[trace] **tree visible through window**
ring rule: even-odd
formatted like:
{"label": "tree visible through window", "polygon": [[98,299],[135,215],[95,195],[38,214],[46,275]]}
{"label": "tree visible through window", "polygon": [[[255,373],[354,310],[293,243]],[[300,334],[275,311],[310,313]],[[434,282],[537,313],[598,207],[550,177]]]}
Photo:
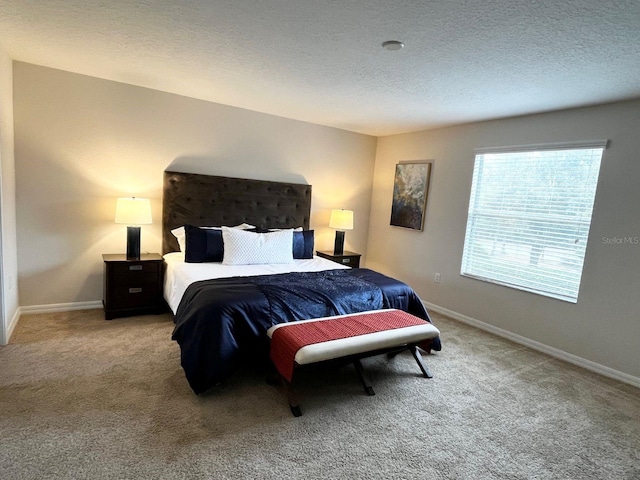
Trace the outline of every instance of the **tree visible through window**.
{"label": "tree visible through window", "polygon": [[463,275],[573,302],[577,302],[600,165],[606,141],[589,144],[478,150],[476,154],[461,272]]}

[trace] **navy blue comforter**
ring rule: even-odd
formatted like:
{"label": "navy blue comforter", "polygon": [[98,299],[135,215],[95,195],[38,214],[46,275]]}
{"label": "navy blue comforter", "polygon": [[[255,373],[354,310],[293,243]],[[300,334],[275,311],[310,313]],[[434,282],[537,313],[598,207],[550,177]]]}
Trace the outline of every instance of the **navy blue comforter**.
{"label": "navy blue comforter", "polygon": [[[268,361],[268,344],[266,332],[271,326],[279,323],[386,308],[401,309],[430,322],[428,314],[415,292],[404,283],[368,269],[348,269],[219,279],[196,282],[188,287],[175,315],[175,327],[172,337],[181,346],[181,363],[190,386],[197,395],[228,378],[244,360]],[[437,337],[430,348],[440,351],[440,342]]]}

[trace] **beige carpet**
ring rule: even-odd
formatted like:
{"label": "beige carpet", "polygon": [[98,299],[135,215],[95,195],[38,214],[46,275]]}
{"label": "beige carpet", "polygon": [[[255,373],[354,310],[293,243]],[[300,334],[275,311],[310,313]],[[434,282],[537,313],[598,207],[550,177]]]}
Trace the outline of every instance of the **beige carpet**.
{"label": "beige carpet", "polygon": [[245,370],[215,391],[197,397],[191,392],[179,364],[179,346],[170,340],[172,325],[169,315],[138,317],[104,321],[100,309],[63,313],[23,316],[9,345],[0,349],[0,477],[4,479],[238,479],[347,479],[640,479],[640,390],[591,373],[434,314],[434,320],[442,332],[443,351],[425,358],[435,377],[424,380],[410,355],[403,354],[390,361],[381,356],[363,361],[378,395],[366,397],[351,367],[299,377],[304,416],[293,418],[281,391],[265,383],[263,372]]}

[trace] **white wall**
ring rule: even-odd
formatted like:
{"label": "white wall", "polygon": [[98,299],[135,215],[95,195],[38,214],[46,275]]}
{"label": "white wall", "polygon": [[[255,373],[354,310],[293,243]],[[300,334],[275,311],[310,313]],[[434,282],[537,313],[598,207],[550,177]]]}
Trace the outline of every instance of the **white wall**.
{"label": "white wall", "polygon": [[16,246],[16,205],[15,182],[14,143],[13,86],[13,67],[12,60],[0,45],[0,170],[1,174],[0,191],[0,230],[0,312],[2,328],[0,332],[0,344],[6,344],[17,321],[18,317],[17,261]]}
{"label": "white wall", "polygon": [[313,188],[311,227],[316,229],[316,248],[332,249],[334,232],[327,227],[331,208],[347,208],[355,210],[356,228],[347,234],[346,248],[364,253],[366,245],[376,140],[372,137],[174,95],[28,64],[16,62],[14,66],[15,106],[15,150],[17,173],[17,209],[20,306],[30,306],[99,301],[102,297],[102,253],[125,252],[126,228],[113,222],[117,196],[135,195],[152,199],[154,224],[142,228],[142,251],[161,252],[161,205],[163,170],[168,169],[189,172],[312,184]]}
{"label": "white wall", "polygon": [[[604,237],[640,237],[640,134],[640,100],[594,107],[480,123],[380,138],[378,144],[373,189],[368,247],[368,266],[401,278],[413,286],[424,301],[631,376],[640,379],[640,244],[613,245],[602,241]],[[474,148],[480,147],[578,141],[609,138],[611,146],[604,152],[578,304],[572,304],[459,276],[474,158]],[[424,232],[416,232],[389,226],[395,164],[401,160],[435,159]],[[441,273],[441,284],[432,282],[436,272]]]}

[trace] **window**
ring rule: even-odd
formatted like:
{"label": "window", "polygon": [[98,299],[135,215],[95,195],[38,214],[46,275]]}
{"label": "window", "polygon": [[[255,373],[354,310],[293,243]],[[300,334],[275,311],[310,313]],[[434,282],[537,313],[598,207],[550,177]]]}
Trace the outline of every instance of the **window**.
{"label": "window", "polygon": [[578,295],[600,165],[606,141],[578,144],[485,149],[476,150],[475,161],[461,271],[462,275],[576,303]]}

